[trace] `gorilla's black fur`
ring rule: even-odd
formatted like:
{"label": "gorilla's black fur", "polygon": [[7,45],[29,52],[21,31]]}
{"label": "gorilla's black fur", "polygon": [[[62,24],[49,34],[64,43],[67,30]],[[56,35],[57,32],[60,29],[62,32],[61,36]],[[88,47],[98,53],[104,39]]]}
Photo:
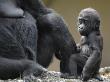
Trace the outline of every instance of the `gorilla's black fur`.
{"label": "gorilla's black fur", "polygon": [[44,67],[48,67],[51,62],[53,56],[55,53],[55,55],[59,60],[60,58],[60,71],[63,73],[70,73],[69,69],[68,68],[69,58],[71,55],[71,54],[75,53],[76,49],[76,45],[73,38],[68,29],[68,27],[66,23],[62,17],[53,10],[49,8],[46,7],[41,0],[35,0],[37,1],[37,5],[36,10],[37,12],[33,14],[37,21],[38,31],[38,47],[37,49],[38,53],[37,58],[39,59],[37,59],[39,64],[43,65]]}
{"label": "gorilla's black fur", "polygon": [[81,36],[81,40],[78,46],[79,47],[78,49],[78,53],[74,54],[70,57],[70,65],[69,63],[71,74],[77,77],[79,75],[81,75],[83,80],[86,81],[89,79],[94,77],[100,80],[102,80],[99,76],[98,74],[102,58],[103,43],[103,39],[100,32],[100,17],[98,13],[95,9],[89,8],[85,8],[87,9],[83,9],[80,13],[78,19],[78,30]]}
{"label": "gorilla's black fur", "polygon": [[[27,31],[23,26],[22,31],[19,30],[22,28],[19,28],[17,32],[21,31],[20,32],[21,35],[17,34],[17,38],[20,43],[22,46],[26,46],[29,45],[33,50],[37,51],[37,58],[33,60],[37,60],[39,64],[40,64],[45,67],[48,67],[51,62],[53,55],[55,54],[58,59],[60,59],[60,69],[62,73],[70,73],[69,68],[68,70],[69,66],[68,65],[71,54],[74,54],[76,50],[76,45],[73,38],[72,37],[67,28],[68,27],[62,17],[59,15],[53,10],[46,7],[41,0],[12,0],[7,0],[9,1],[15,6],[9,7],[11,6],[6,6],[13,10],[12,14],[6,11],[0,11],[6,14],[7,15],[3,16],[3,14],[0,15],[2,17],[14,17],[16,18],[21,17],[25,17],[25,11],[27,11],[32,14],[32,16],[36,19],[37,23],[36,24],[38,28],[38,38],[38,42],[32,39],[33,37],[35,40],[35,37],[37,34],[34,36],[33,35],[29,36],[29,40],[28,38],[25,38],[28,33],[24,33],[26,32],[30,29],[32,32],[36,30],[37,28],[36,29],[33,27],[34,29],[29,28]],[[16,7],[18,10],[19,14],[16,13]],[[26,25],[26,26],[30,25],[28,26],[32,25],[30,23]],[[22,37],[20,36],[23,35],[23,39],[18,37]],[[35,48],[35,45],[37,45],[37,48]],[[31,58],[29,57],[31,59],[33,59],[32,55]],[[15,25],[18,26],[20,25]],[[32,42],[33,40],[33,44]],[[28,41],[28,45],[27,43]],[[27,42],[24,42],[25,41]]]}
{"label": "gorilla's black fur", "polygon": [[28,13],[26,11],[25,16],[26,17],[21,19],[9,18],[0,18],[0,79],[12,79],[20,76],[21,74],[24,77],[33,74],[37,75],[43,72],[44,71],[46,71],[43,67],[36,63],[36,57],[37,51],[36,53],[37,47],[37,31],[36,22],[32,16]]}

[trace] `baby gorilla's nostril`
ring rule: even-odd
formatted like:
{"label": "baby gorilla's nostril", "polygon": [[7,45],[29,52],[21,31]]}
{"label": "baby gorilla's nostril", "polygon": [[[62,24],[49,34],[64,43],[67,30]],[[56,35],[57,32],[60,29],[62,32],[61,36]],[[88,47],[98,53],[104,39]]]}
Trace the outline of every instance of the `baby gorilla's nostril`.
{"label": "baby gorilla's nostril", "polygon": [[81,27],[80,25],[79,29],[83,29],[82,25]]}

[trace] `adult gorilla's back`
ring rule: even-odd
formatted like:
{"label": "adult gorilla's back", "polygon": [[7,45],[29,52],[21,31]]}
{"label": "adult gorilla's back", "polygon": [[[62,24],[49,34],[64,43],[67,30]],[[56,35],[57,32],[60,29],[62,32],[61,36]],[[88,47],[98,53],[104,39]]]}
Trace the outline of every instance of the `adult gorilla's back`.
{"label": "adult gorilla's back", "polygon": [[45,71],[45,69],[35,62],[36,60],[37,37],[37,31],[36,22],[32,16],[28,13],[26,11],[25,16],[27,17],[19,19],[13,18],[0,18],[0,79],[11,79],[21,76],[19,75],[27,76],[31,75],[33,72],[36,76],[37,75],[43,71]]}
{"label": "adult gorilla's back", "polygon": [[[37,39],[37,29],[35,24],[35,20],[27,13],[26,12],[27,16],[24,18],[16,19],[12,18],[14,19],[8,18],[0,18],[0,51],[1,55],[0,56],[3,56],[4,57],[18,59],[18,58],[22,59],[20,58],[25,58],[26,56],[25,52],[23,51],[26,47],[30,47],[33,48],[32,51],[34,48],[34,51],[37,45],[36,43]],[[6,52],[9,52],[7,55]],[[10,54],[11,56],[8,55]],[[33,38],[33,42],[32,40]],[[16,55],[15,53],[16,51]]]}

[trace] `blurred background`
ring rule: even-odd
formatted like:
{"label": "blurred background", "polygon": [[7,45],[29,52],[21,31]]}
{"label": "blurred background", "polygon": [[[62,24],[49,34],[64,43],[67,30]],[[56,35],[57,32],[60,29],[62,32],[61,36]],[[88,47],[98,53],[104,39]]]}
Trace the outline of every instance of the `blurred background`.
{"label": "blurred background", "polygon": [[[76,26],[77,21],[77,17],[80,11],[81,10],[88,7],[91,7],[95,9],[100,13],[101,19],[101,29],[100,27],[104,41],[103,57],[101,67],[110,66],[110,0],[43,0],[48,7],[51,8],[52,8],[60,14],[64,18],[68,25],[68,28],[70,32],[74,38],[76,43],[78,43],[80,39],[80,36],[78,32],[77,31],[76,27],[77,25]],[[59,71],[59,61],[55,58],[53,58],[53,62],[51,64],[48,69],[51,70]]]}

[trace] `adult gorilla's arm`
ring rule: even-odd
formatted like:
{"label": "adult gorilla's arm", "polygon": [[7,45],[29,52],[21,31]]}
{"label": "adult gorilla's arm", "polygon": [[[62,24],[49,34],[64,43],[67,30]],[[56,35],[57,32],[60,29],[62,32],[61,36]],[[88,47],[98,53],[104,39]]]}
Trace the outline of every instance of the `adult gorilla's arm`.
{"label": "adult gorilla's arm", "polygon": [[56,15],[51,15],[50,19],[52,17],[53,20],[51,20],[52,24],[51,22],[52,27],[54,27],[52,32],[52,36],[54,40],[55,43],[54,43],[56,46],[56,48],[59,48],[59,54],[57,53],[55,53],[55,55],[59,60],[60,58],[61,63],[60,61],[60,71],[63,73],[69,73],[69,67],[68,69],[69,65],[69,60],[71,55],[75,53],[76,53],[76,44],[73,37],[72,36],[67,28],[68,28],[67,24],[66,23],[62,17],[58,15],[54,14]]}
{"label": "adult gorilla's arm", "polygon": [[61,68],[61,72],[68,72],[68,66],[69,56],[73,54],[74,52],[75,54],[76,49],[75,51],[76,47],[76,44],[74,40],[74,39],[69,32],[68,28],[67,30],[67,25],[63,18],[58,14],[53,11],[51,12],[53,13],[49,13],[45,15],[38,17],[39,20],[37,21],[38,27],[40,27],[39,29],[43,31],[44,30],[49,33],[49,34],[52,38],[54,42],[54,44],[57,49],[56,49],[57,51],[55,53],[57,57],[57,58],[61,59],[61,66],[60,64]]}

